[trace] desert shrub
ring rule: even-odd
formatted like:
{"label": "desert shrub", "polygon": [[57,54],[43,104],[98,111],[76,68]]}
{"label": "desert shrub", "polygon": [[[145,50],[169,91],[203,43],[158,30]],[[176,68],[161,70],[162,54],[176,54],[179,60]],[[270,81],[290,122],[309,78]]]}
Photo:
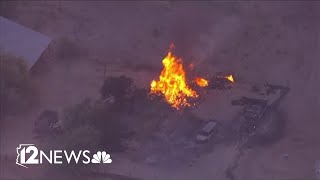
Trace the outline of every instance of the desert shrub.
{"label": "desert shrub", "polygon": [[54,40],[53,45],[58,59],[61,60],[65,60],[70,61],[75,60],[80,57],[84,53],[84,49],[80,47],[77,43],[69,38],[66,37],[65,37]]}
{"label": "desert shrub", "polygon": [[[64,132],[63,134],[57,135],[46,136],[40,143],[41,149],[48,152],[53,149],[61,149],[70,152],[73,150],[77,152],[81,150],[90,150],[92,153],[98,150],[100,138],[100,135],[98,131],[92,127],[87,125],[79,127],[75,127]],[[77,174],[82,172],[86,172],[90,169],[95,167],[95,164],[87,164],[87,165],[79,163],[77,164],[72,161],[70,164],[64,163],[59,166],[52,166],[53,170],[58,170],[58,172],[67,170],[70,174],[75,173]]]}
{"label": "desert shrub", "polygon": [[0,58],[1,67],[0,65],[1,71],[1,100],[3,111],[6,114],[17,113],[27,109],[30,105],[35,99],[35,87],[34,83],[31,78],[28,71],[24,60],[20,58],[17,58],[11,55],[5,55]]}
{"label": "desert shrub", "polygon": [[101,97],[103,100],[109,97],[113,97],[114,101],[112,104],[112,111],[121,114],[130,114],[136,116],[140,116],[141,114],[145,114],[149,112],[149,111],[153,111],[165,104],[160,102],[162,97],[156,96],[151,98],[149,93],[147,89],[140,89],[135,87],[133,79],[129,77],[123,76],[115,77],[111,76],[106,78],[102,87],[100,90]]}
{"label": "desert shrub", "polygon": [[[125,147],[123,141],[126,137],[126,127],[118,120],[119,112],[115,112],[107,106],[106,106],[100,101],[94,101],[89,99],[85,99],[80,103],[65,109],[63,118],[62,119],[62,133],[43,136],[40,138],[40,145],[42,149],[47,150],[53,149],[74,150],[78,151],[80,150],[87,149],[93,152],[100,150],[105,150],[113,153],[125,150]],[[57,168],[66,169],[76,173],[86,172],[95,167],[95,164],[86,165],[72,164],[68,164],[67,166],[63,165],[57,167]]]}
{"label": "desert shrub", "polygon": [[64,116],[63,125],[64,129],[71,129],[83,126],[84,125],[89,124],[91,120],[91,116],[93,115],[94,107],[91,100],[90,99],[86,99],[81,102],[71,107],[67,107],[64,112]]}
{"label": "desert shrub", "polygon": [[100,88],[100,93],[103,99],[107,97],[112,96],[114,97],[116,101],[120,102],[124,100],[130,95],[133,88],[133,80],[130,78],[125,76],[121,76],[119,77],[107,77],[101,89]]}
{"label": "desert shrub", "polygon": [[[42,142],[45,147],[58,146],[65,149],[76,149],[82,147],[86,148],[90,147],[93,149],[107,149],[108,151],[117,152],[125,150],[123,142],[128,136],[128,128],[124,125],[123,120],[126,113],[126,108],[121,108],[121,105],[112,104],[98,100],[85,99],[79,103],[65,109],[63,113],[62,124],[63,133],[59,134],[54,134],[41,138]],[[130,102],[130,98],[126,96],[132,86],[133,82],[131,79],[122,76],[120,77],[116,77],[108,78],[102,88],[103,97],[114,96],[117,102],[126,103]]]}
{"label": "desert shrub", "polygon": [[98,131],[92,127],[87,125],[85,125],[81,127],[76,127],[67,131],[66,131],[61,135],[59,135],[49,136],[47,140],[46,141],[42,141],[42,145],[47,149],[54,149],[75,150],[90,149],[94,150],[98,145],[100,135]]}
{"label": "desert shrub", "polygon": [[73,131],[76,129],[83,127],[90,127],[99,134],[99,138],[95,137],[94,141],[98,142],[98,147],[108,148],[108,150],[117,151],[121,151],[125,148],[122,145],[122,141],[125,137],[125,135],[127,130],[120,120],[122,113],[113,109],[112,106],[106,106],[102,104],[98,101],[93,101],[86,98],[84,101],[78,104],[73,107],[66,109],[65,113],[65,117],[63,121],[63,128],[67,131]]}

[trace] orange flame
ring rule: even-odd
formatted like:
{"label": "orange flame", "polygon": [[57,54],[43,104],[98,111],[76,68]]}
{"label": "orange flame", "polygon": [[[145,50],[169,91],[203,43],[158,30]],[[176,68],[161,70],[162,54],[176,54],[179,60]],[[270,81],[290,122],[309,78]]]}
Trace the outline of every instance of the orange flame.
{"label": "orange flame", "polygon": [[234,83],[235,82],[234,79],[233,75],[229,75],[224,77],[230,81],[230,82]]}
{"label": "orange flame", "polygon": [[173,107],[177,109],[182,106],[188,106],[192,105],[188,102],[187,98],[194,98],[198,97],[197,92],[191,89],[187,84],[186,80],[186,76],[181,59],[176,57],[172,52],[172,48],[175,45],[170,45],[170,49],[166,57],[161,61],[164,67],[159,77],[159,81],[153,80],[151,83],[151,93],[155,94],[159,93],[163,94],[167,102]]}
{"label": "orange flame", "polygon": [[197,85],[201,87],[205,87],[208,86],[208,80],[205,79],[200,77],[196,77],[195,81]]}

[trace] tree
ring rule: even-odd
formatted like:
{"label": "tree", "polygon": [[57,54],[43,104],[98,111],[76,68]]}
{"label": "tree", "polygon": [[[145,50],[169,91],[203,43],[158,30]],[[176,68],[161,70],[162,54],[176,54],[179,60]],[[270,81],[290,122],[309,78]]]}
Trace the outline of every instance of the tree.
{"label": "tree", "polygon": [[70,108],[66,109],[65,114],[63,121],[63,129],[66,131],[73,131],[78,128],[85,127],[90,127],[99,134],[99,138],[94,140],[99,142],[98,146],[107,148],[113,151],[122,151],[124,148],[122,144],[122,141],[125,137],[126,132],[126,128],[119,119],[122,113],[123,112],[116,111],[110,106],[106,106],[98,101],[94,101],[86,99],[78,104]]}
{"label": "tree", "polygon": [[0,99],[2,106],[3,113],[7,114],[11,113],[17,113],[30,107],[31,102],[34,101],[35,86],[30,76],[26,65],[24,60],[20,58],[15,57],[11,55],[3,55],[0,59],[1,67],[0,65],[1,71],[0,69],[1,75],[1,99]]}
{"label": "tree", "polygon": [[115,98],[116,102],[118,102],[120,103],[124,101],[128,98],[128,95],[130,95],[133,88],[133,81],[132,79],[125,76],[121,76],[119,77],[109,77],[105,80],[103,85],[101,89],[100,88],[100,93],[103,99],[112,96]]}
{"label": "tree", "polygon": [[[66,108],[62,120],[62,133],[51,133],[51,134],[39,137],[41,148],[45,150],[56,149],[61,149],[69,151],[74,150],[78,151],[85,149],[95,152],[99,150],[105,150],[115,152],[123,151],[125,148],[124,144],[122,143],[125,138],[126,127],[118,119],[119,112],[115,112],[111,109],[101,103],[101,101],[94,101],[89,99],[85,99],[81,102],[73,106]],[[74,164],[68,164],[68,166],[58,166],[61,168],[70,170],[77,173],[83,171],[88,171],[88,168],[94,167],[94,164],[86,165],[83,166]]]}

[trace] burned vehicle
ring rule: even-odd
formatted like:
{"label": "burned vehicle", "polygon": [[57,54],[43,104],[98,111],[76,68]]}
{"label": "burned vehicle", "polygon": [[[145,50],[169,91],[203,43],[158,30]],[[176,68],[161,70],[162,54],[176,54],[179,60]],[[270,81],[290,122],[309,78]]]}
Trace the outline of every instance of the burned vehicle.
{"label": "burned vehicle", "polygon": [[241,115],[241,120],[240,133],[243,134],[254,135],[257,127],[261,121],[261,118],[266,114],[267,110],[271,110],[281,98],[289,92],[289,87],[274,85],[267,84],[263,86],[262,90],[260,90],[256,91],[256,95],[257,94],[262,98],[252,97],[242,97],[239,99],[231,101],[232,106],[233,105],[238,105],[243,106],[243,109]]}
{"label": "burned vehicle", "polygon": [[224,90],[225,89],[231,89],[233,87],[234,83],[234,79],[233,75],[229,74],[218,73],[218,74],[211,78],[210,81],[211,82],[209,88],[214,89]]}
{"label": "burned vehicle", "polygon": [[59,122],[58,112],[56,111],[49,110],[45,110],[43,111],[42,111],[38,118],[36,120],[34,124],[34,129],[33,131],[35,135],[35,138],[38,138],[52,134],[58,134],[62,133],[62,130],[61,125]]}
{"label": "burned vehicle", "polygon": [[211,85],[210,86],[209,88],[213,89],[217,89],[221,90],[226,89],[231,89],[233,86],[233,82],[228,79],[227,76],[216,76],[212,78],[211,77],[210,82],[213,82],[209,84]]}

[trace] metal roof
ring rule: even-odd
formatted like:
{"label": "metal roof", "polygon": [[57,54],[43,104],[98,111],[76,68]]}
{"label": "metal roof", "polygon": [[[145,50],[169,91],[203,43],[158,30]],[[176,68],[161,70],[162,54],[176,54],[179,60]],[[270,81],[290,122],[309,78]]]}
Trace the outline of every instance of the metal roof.
{"label": "metal roof", "polygon": [[26,63],[29,70],[39,58],[44,50],[47,48],[51,40],[50,38],[42,34],[31,29],[18,24],[10,20],[0,16],[0,55],[6,54],[10,54],[25,59]]}

